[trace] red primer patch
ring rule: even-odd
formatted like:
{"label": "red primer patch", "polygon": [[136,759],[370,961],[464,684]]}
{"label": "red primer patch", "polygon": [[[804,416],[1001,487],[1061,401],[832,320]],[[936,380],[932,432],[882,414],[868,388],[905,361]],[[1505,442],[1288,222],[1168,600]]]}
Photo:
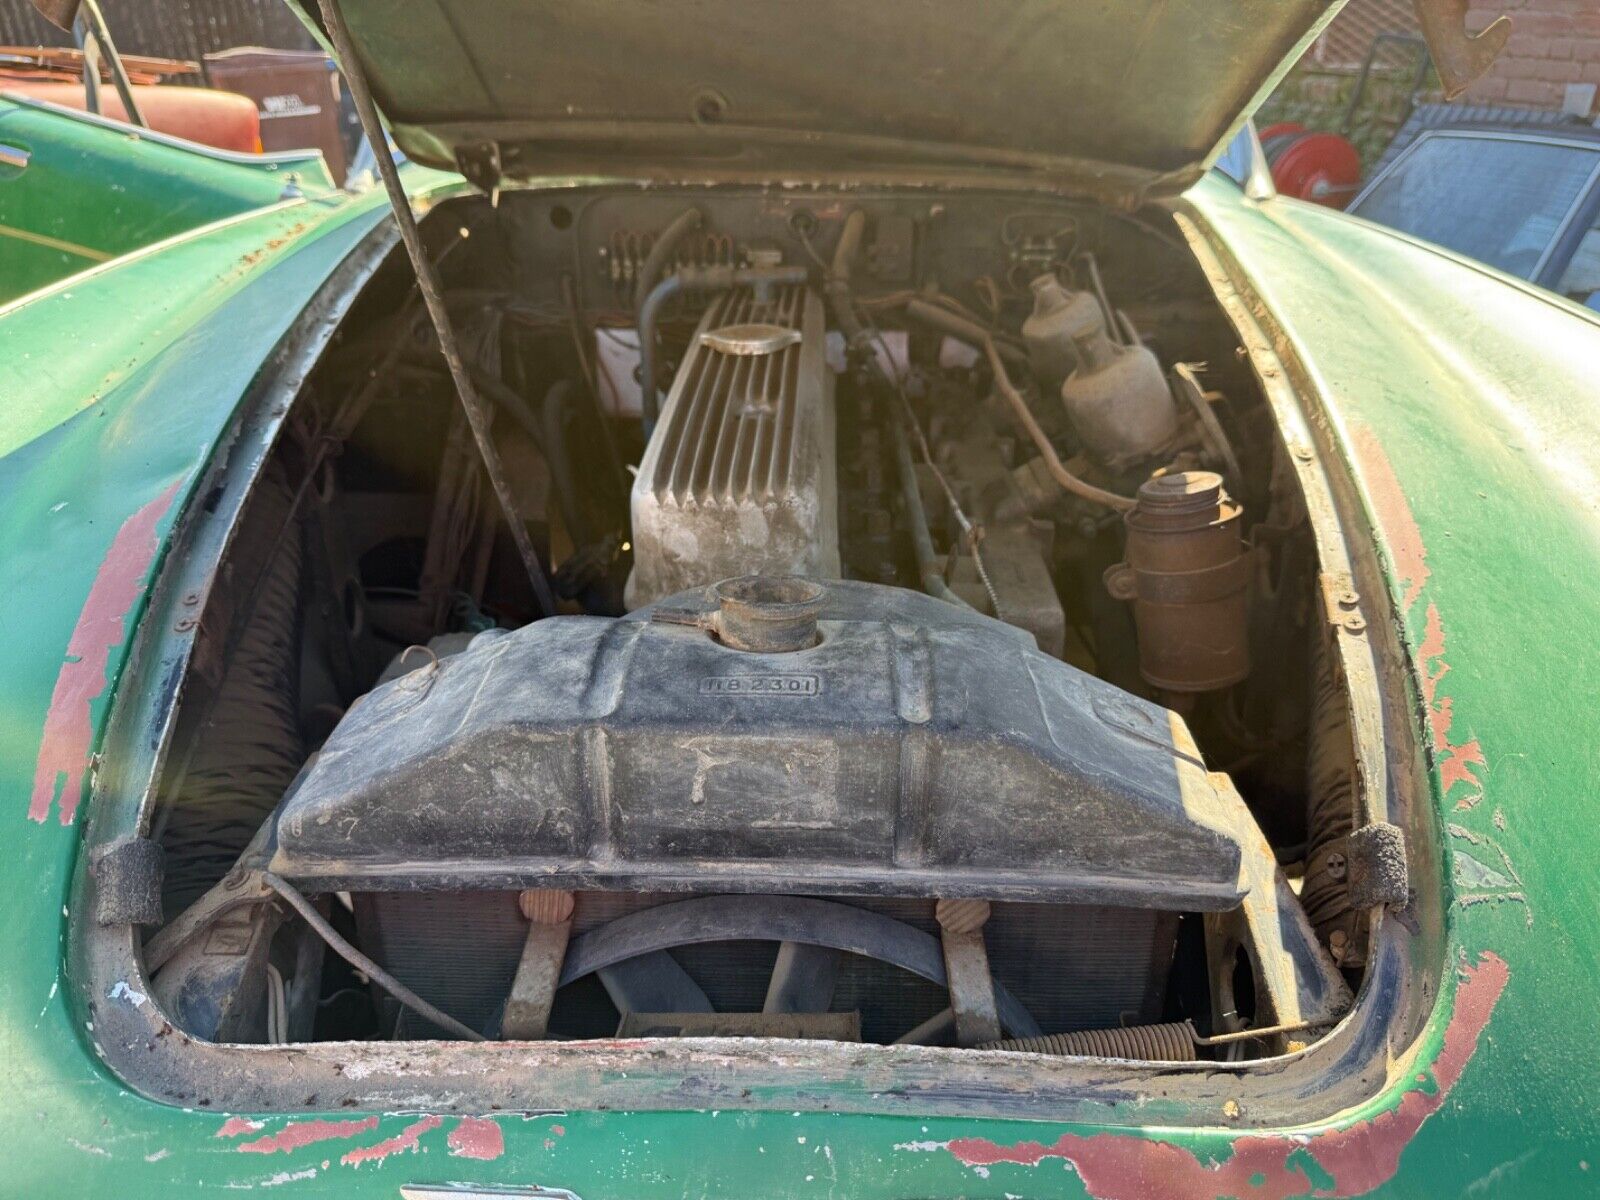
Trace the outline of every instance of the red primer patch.
{"label": "red primer patch", "polygon": [[[1392,1180],[1398,1170],[1400,1156],[1428,1116],[1439,1110],[1469,1061],[1508,981],[1510,971],[1504,960],[1486,950],[1476,964],[1465,968],[1439,1054],[1432,1068],[1435,1090],[1405,1092],[1396,1108],[1349,1126],[1299,1137],[1279,1134],[1238,1136],[1226,1161],[1204,1161],[1184,1147],[1127,1134],[1065,1135],[1049,1146],[1035,1141],[1005,1146],[980,1138],[953,1139],[947,1150],[965,1165],[984,1168],[998,1164],[1036,1165],[1048,1158],[1063,1158],[1076,1170],[1090,1195],[1100,1200],[1209,1200],[1221,1195],[1247,1200],[1284,1200],[1299,1196],[1353,1197],[1365,1194]],[[1335,1181],[1332,1190],[1320,1191],[1301,1167],[1289,1161],[1300,1150],[1308,1154]]]}
{"label": "red primer patch", "polygon": [[1396,571],[1405,587],[1401,611],[1407,611],[1419,596],[1431,573],[1426,561],[1426,549],[1412,511],[1386,452],[1374,433],[1366,426],[1356,426],[1352,431],[1353,448],[1367,486],[1367,490]]}
{"label": "red primer patch", "polygon": [[277,1133],[239,1144],[236,1148],[239,1152],[267,1154],[278,1152],[292,1152],[307,1146],[328,1140],[348,1138],[377,1128],[380,1120],[376,1115],[364,1118],[333,1121],[319,1119],[302,1122],[291,1122]]}
{"label": "red primer patch", "polygon": [[227,1119],[213,1136],[221,1138],[232,1138],[259,1131],[264,1127],[264,1122],[257,1121],[242,1117],[234,1116]]}
{"label": "red primer patch", "polygon": [[450,1132],[446,1138],[450,1156],[485,1161],[497,1159],[503,1155],[505,1147],[503,1134],[498,1124],[489,1118],[465,1117]]}
{"label": "red primer patch", "polygon": [[[1440,684],[1451,667],[1445,660],[1445,632],[1436,605],[1430,603],[1426,612],[1424,638],[1418,652],[1418,664],[1422,694],[1428,710],[1427,717],[1430,743],[1440,779],[1441,794],[1446,796],[1456,783],[1466,782],[1481,791],[1481,782],[1471,768],[1487,763],[1478,739],[1457,743],[1452,741],[1453,707],[1451,698],[1440,694]],[[1471,808],[1480,797],[1470,797],[1458,802],[1457,809]]]}
{"label": "red primer patch", "polygon": [[79,803],[93,739],[90,705],[105,692],[111,649],[123,642],[125,618],[142,593],[145,577],[158,548],[155,531],[180,487],[180,480],[128,517],[115,535],[90,589],[66,650],[66,655],[55,684],[42,735],[28,817],[42,824],[59,795],[59,824],[72,825]]}
{"label": "red primer patch", "polygon": [[[1431,574],[1424,544],[1414,516],[1387,455],[1374,433],[1362,425],[1352,430],[1352,443],[1396,571],[1404,586],[1402,614],[1410,610]],[[1440,778],[1441,795],[1447,795],[1456,784],[1466,782],[1479,794],[1466,796],[1455,805],[1458,810],[1472,809],[1481,799],[1481,782],[1472,768],[1485,765],[1485,758],[1478,739],[1457,743],[1450,739],[1453,715],[1451,698],[1440,694],[1440,684],[1450,667],[1445,660],[1445,633],[1436,605],[1430,603],[1425,615],[1424,636],[1417,655],[1421,689],[1427,708],[1427,721],[1432,757]]]}
{"label": "red primer patch", "polygon": [[358,1167],[367,1162],[382,1162],[393,1154],[405,1152],[415,1153],[419,1148],[419,1140],[423,1134],[437,1128],[443,1123],[443,1119],[435,1114],[424,1117],[408,1126],[397,1135],[369,1146],[356,1148],[343,1155],[339,1161],[344,1165]]}
{"label": "red primer patch", "polygon": [[550,1131],[557,1136],[564,1136],[566,1132],[565,1126],[560,1124],[553,1124]]}

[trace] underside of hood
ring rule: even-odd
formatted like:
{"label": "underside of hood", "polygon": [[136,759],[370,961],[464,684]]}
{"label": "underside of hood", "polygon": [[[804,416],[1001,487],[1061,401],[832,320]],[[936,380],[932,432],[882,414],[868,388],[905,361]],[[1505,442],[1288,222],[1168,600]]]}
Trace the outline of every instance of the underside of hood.
{"label": "underside of hood", "polygon": [[432,165],[460,167],[480,184],[531,176],[612,174],[650,178],[802,181],[856,177],[948,182],[998,173],[1121,201],[1187,186],[1290,60],[1340,5],[1310,0],[1085,0],[926,1],[605,0],[560,5],[527,0],[342,0],[342,10],[380,106],[409,156]]}

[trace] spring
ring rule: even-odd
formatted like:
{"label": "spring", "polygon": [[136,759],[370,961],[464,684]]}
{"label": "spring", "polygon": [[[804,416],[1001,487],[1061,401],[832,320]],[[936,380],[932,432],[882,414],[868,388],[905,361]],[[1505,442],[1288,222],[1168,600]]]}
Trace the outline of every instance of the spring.
{"label": "spring", "polygon": [[1154,1061],[1190,1062],[1196,1059],[1193,1031],[1188,1022],[1169,1023],[1061,1033],[1032,1038],[1008,1039],[984,1044],[979,1048],[1056,1055]]}

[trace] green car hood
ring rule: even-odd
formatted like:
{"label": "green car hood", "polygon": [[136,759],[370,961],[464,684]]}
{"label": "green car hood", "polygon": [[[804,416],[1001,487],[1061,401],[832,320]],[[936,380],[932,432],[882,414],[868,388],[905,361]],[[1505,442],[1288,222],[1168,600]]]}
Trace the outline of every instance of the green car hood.
{"label": "green car hood", "polygon": [[[999,170],[1079,192],[1121,197],[1187,186],[1294,55],[1339,6],[1315,0],[1006,0],[1002,1],[700,0],[696,3],[604,0],[578,4],[520,0],[343,0],[341,7],[378,102],[408,156],[435,165],[465,164],[469,175],[622,174],[660,178],[757,180],[892,175],[938,181]],[[315,19],[316,0],[293,0]]]}

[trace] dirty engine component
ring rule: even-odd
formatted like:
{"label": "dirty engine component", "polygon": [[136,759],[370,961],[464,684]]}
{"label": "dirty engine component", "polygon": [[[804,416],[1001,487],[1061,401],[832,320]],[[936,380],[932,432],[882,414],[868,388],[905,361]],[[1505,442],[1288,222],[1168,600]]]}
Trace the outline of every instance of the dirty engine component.
{"label": "dirty engine component", "polygon": [[1122,345],[1112,339],[1099,315],[1098,307],[1079,306],[1078,312],[1093,312],[1095,317],[1071,331],[1078,362],[1059,389],[1069,419],[1091,455],[1110,468],[1119,468],[1151,458],[1172,444],[1178,433],[1178,413],[1164,373],[1152,351],[1140,344]]}
{"label": "dirty engine component", "polygon": [[642,611],[627,619],[559,618],[481,637],[470,649],[371,692],[342,721],[278,813],[273,871],[327,889],[575,884],[608,887],[1006,898],[1220,909],[1240,901],[1240,838],[1250,819],[1225,777],[1207,774],[1177,717],[1040,653],[1022,631],[917,593],[860,583],[829,584],[814,647],[771,655],[733,649],[705,627],[723,619],[709,593],[673,599],[669,623]]}
{"label": "dirty engine component", "polygon": [[1247,610],[1250,558],[1240,538],[1241,508],[1224,492],[1221,477],[1211,472],[1191,471],[1156,477],[1140,487],[1137,506],[1126,515],[1127,561],[1107,571],[1106,586],[1116,598],[1132,602],[1138,637],[1141,674],[1153,686],[1180,693],[1211,691],[1240,681],[1250,673]]}
{"label": "dirty engine component", "polygon": [[647,447],[632,494],[634,568],[628,584],[627,601],[635,608],[682,590],[740,574],[801,574],[830,580],[840,575],[835,452],[834,378],[825,361],[823,307],[816,293],[798,285],[765,289],[739,288],[716,298],[707,309],[674,380],[661,419]]}

